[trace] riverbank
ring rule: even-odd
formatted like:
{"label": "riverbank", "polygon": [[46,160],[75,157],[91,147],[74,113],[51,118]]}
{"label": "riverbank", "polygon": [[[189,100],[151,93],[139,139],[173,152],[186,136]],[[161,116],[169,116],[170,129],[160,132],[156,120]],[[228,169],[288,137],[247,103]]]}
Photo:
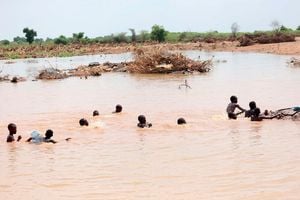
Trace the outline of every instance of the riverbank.
{"label": "riverbank", "polygon": [[300,55],[300,37],[297,37],[295,42],[289,42],[269,44],[255,44],[250,46],[242,47],[239,46],[239,42],[235,41],[219,41],[212,43],[203,42],[183,43],[147,43],[129,44],[125,43],[121,44],[80,44],[58,45],[50,44],[52,45],[28,45],[20,46],[4,47],[0,47],[0,59],[5,60],[9,59],[26,58],[60,57],[76,56],[81,55],[110,54],[115,54],[129,52],[135,51],[134,50],[139,47],[148,48],[163,48],[169,50],[192,50],[215,51],[249,52],[268,53],[284,55]]}

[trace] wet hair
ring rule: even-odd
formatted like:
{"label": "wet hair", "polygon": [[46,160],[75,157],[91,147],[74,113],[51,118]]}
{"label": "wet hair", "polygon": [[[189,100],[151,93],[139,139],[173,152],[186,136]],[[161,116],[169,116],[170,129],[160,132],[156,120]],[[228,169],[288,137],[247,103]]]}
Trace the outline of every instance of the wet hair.
{"label": "wet hair", "polygon": [[89,124],[87,120],[83,118],[79,120],[80,127],[81,126],[88,126]]}
{"label": "wet hair", "polygon": [[48,129],[45,134],[46,138],[51,138],[53,135],[53,131],[50,129]]}
{"label": "wet hair", "polygon": [[232,96],[231,95],[230,100],[232,103],[237,103],[238,101],[237,97],[236,96]]}
{"label": "wet hair", "polygon": [[93,111],[93,116],[99,116],[99,112],[96,110]]}
{"label": "wet hair", "polygon": [[179,118],[177,121],[178,126],[179,125],[186,124],[186,120],[183,118]]}
{"label": "wet hair", "polygon": [[256,108],[256,102],[255,101],[251,101],[249,104],[250,109],[252,110]]}
{"label": "wet hair", "polygon": [[117,103],[115,112],[118,113],[122,112],[122,107],[119,103],[118,105]]}
{"label": "wet hair", "polygon": [[17,132],[17,128],[16,124],[12,123],[8,124],[8,129],[10,133],[11,134],[15,134]]}
{"label": "wet hair", "polygon": [[8,130],[16,129],[17,128],[16,124],[12,123],[11,123],[9,124],[8,125]]}
{"label": "wet hair", "polygon": [[253,112],[255,117],[259,117],[259,116],[261,112],[259,108],[255,108]]}
{"label": "wet hair", "polygon": [[139,123],[144,124],[146,123],[146,117],[143,115],[139,115],[138,118]]}

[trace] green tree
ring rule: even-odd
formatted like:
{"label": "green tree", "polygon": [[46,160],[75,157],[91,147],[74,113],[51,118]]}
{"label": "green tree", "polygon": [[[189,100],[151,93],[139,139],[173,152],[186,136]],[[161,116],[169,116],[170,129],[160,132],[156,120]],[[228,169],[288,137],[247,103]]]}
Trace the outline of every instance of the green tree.
{"label": "green tree", "polygon": [[61,44],[65,45],[68,44],[69,41],[68,38],[67,38],[63,35],[59,36],[59,37],[54,39],[54,43],[57,44]]}
{"label": "green tree", "polygon": [[83,40],[84,36],[84,32],[80,32],[78,33],[73,33],[73,42],[81,42]]}
{"label": "green tree", "polygon": [[34,37],[37,36],[37,32],[32,29],[26,28],[24,28],[23,31],[24,34],[25,32],[26,41],[30,44],[32,44],[33,40],[34,42]]}
{"label": "green tree", "polygon": [[164,42],[166,38],[167,32],[164,28],[163,26],[155,25],[153,27],[152,25],[152,30],[150,34],[151,35],[151,39],[155,41],[162,42]]}
{"label": "green tree", "polygon": [[123,32],[116,35],[113,35],[113,41],[116,43],[123,43],[121,42],[127,43],[128,42],[127,39],[126,34],[127,33]]}
{"label": "green tree", "polygon": [[299,25],[296,30],[299,31],[300,31],[300,25]]}

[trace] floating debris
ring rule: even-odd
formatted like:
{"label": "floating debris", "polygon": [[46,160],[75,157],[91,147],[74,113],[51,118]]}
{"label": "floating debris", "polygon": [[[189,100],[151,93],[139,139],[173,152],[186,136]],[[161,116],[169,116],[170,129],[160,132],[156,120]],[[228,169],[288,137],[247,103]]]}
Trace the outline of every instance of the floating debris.
{"label": "floating debris", "polygon": [[42,70],[36,78],[39,79],[45,80],[62,79],[69,77],[69,75],[65,72],[61,70],[53,68],[48,68],[43,70]]}
{"label": "floating debris", "polygon": [[168,51],[161,49],[153,49],[155,48],[145,51],[141,49],[136,49],[134,56],[134,61],[129,63],[128,62],[127,70],[132,73],[160,73],[187,72],[191,73],[196,72],[204,73],[209,71],[212,64],[212,60],[200,61],[196,61],[186,57],[180,53],[172,53]]}
{"label": "floating debris", "polygon": [[289,62],[288,63],[293,65],[294,66],[300,66],[300,59],[294,58],[295,57],[291,58]]}
{"label": "floating debris", "polygon": [[17,62],[14,61],[8,61],[4,62],[4,64],[13,64]]}
{"label": "floating debris", "polygon": [[0,76],[0,82],[5,81],[9,81],[10,79],[9,80],[9,75],[3,75],[5,76]]}

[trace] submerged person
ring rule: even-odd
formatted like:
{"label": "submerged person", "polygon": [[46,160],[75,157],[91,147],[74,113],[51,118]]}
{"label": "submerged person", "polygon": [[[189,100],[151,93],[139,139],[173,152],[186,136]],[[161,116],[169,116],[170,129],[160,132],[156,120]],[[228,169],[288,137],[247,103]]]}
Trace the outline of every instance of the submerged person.
{"label": "submerged person", "polygon": [[273,119],[277,117],[280,117],[281,115],[282,114],[272,115],[274,116],[261,115],[261,112],[259,108],[255,108],[253,112],[253,115],[251,117],[251,121],[262,121],[264,119]]}
{"label": "submerged person", "polygon": [[46,143],[55,143],[53,144],[58,143],[54,140],[50,138],[53,136],[53,131],[50,129],[46,131],[45,136],[46,137],[42,137],[38,131],[34,131],[31,133],[31,137],[26,140],[26,142],[39,143],[45,142]]}
{"label": "submerged person", "polygon": [[89,125],[88,121],[84,118],[80,119],[79,122],[80,126],[89,126]]}
{"label": "submerged person", "polygon": [[115,108],[115,111],[112,113],[121,113],[122,111],[122,105],[118,104],[117,104]]}
{"label": "submerged person", "polygon": [[251,108],[249,110],[245,111],[245,117],[249,118],[250,117],[254,114],[254,110],[256,107],[256,102],[255,101],[251,101],[249,104],[249,108]]}
{"label": "submerged person", "polygon": [[[16,124],[12,123],[11,122],[8,126],[9,134],[7,137],[7,138],[6,142],[9,143],[14,142],[15,140],[14,136],[17,132],[17,128]],[[22,139],[21,135],[19,135],[17,139],[17,143],[18,142]]]}
{"label": "submerged person", "polygon": [[[50,138],[54,137],[53,136],[53,130],[49,129],[45,132],[45,137],[42,137],[39,132],[35,131],[34,131],[31,133],[31,137],[26,140],[28,142],[39,143],[43,142],[48,143],[52,143],[54,144],[58,142]],[[64,140],[68,141],[72,138],[67,138]]]}
{"label": "submerged person", "polygon": [[[235,96],[231,96],[230,98],[230,102],[227,107],[226,112],[227,110],[228,118],[231,119],[237,119],[237,117],[240,113],[241,114],[246,111],[245,109],[239,106],[238,102],[238,98]],[[236,113],[235,114],[235,109],[237,108],[242,112]]]}
{"label": "submerged person", "polygon": [[93,116],[96,117],[94,116],[99,116],[99,112],[96,110],[93,111]]}
{"label": "submerged person", "polygon": [[152,124],[147,122],[146,119],[147,118],[143,115],[139,115],[138,118],[139,123],[136,125],[140,128],[144,128],[147,127],[148,128],[152,127]]}
{"label": "submerged person", "polygon": [[186,124],[186,120],[184,118],[180,118],[177,120],[177,124],[180,125]]}

